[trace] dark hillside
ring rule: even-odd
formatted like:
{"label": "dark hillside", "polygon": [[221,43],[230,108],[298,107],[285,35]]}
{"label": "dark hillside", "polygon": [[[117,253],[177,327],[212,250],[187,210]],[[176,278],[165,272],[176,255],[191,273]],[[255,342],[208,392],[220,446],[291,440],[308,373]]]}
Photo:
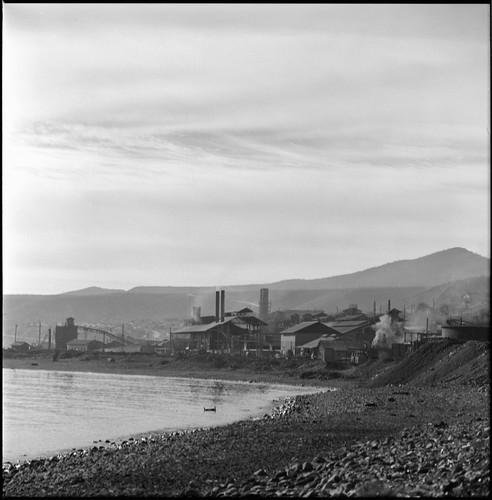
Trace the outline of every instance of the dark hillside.
{"label": "dark hillside", "polygon": [[[377,372],[364,386],[371,387],[380,387],[388,385],[430,386],[445,384],[482,386],[490,382],[490,342],[469,341],[464,343],[457,343],[449,341],[440,342],[429,342],[423,345],[416,351],[397,363],[388,364],[387,368]],[[378,364],[380,368],[384,366],[384,362]]]}

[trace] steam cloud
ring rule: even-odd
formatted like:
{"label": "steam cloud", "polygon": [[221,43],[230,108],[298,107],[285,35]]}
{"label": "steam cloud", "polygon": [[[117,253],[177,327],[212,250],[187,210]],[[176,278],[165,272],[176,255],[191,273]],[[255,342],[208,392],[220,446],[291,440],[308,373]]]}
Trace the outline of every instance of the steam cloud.
{"label": "steam cloud", "polygon": [[396,321],[392,322],[390,315],[385,314],[379,319],[381,320],[372,327],[376,331],[375,337],[372,342],[372,347],[383,348],[389,348],[394,343],[404,343],[404,330],[400,323]]}

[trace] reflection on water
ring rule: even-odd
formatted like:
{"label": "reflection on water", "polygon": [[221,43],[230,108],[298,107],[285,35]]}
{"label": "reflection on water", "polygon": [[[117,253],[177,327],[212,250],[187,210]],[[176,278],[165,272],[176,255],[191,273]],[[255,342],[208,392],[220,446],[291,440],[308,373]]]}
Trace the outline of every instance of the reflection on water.
{"label": "reflection on water", "polygon": [[[276,385],[180,378],[33,370],[3,369],[3,461],[31,458],[53,454],[62,450],[92,446],[93,441],[119,438],[144,432],[164,431],[221,425],[243,419],[260,416],[269,411],[274,399],[312,392],[316,389]],[[204,412],[203,407],[217,406],[217,412]]]}

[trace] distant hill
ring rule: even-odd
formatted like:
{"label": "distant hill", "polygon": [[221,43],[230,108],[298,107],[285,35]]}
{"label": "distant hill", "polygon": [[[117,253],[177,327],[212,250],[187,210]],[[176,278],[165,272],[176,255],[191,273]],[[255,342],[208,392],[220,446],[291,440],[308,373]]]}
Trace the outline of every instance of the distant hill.
{"label": "distant hill", "polygon": [[[461,248],[454,248],[412,260],[399,261],[347,275],[311,280],[289,280],[268,284],[226,286],[220,288],[226,290],[226,311],[233,311],[248,307],[258,314],[260,288],[268,288],[272,311],[285,310],[307,310],[322,309],[329,314],[346,308],[351,304],[355,304],[364,311],[372,311],[376,301],[376,311],[385,310],[389,299],[393,306],[402,309],[419,303],[460,305],[461,296],[466,292],[470,293],[473,307],[487,307],[489,302],[490,260]],[[33,324],[35,329],[38,322],[51,326],[64,322],[67,317],[74,317],[77,324],[105,322],[111,324],[119,324],[136,320],[149,320],[157,322],[176,321],[191,317],[193,306],[200,306],[203,316],[215,314],[215,287],[136,287],[128,291],[106,289],[95,287],[57,295],[4,295],[4,330],[13,331],[15,324]]]}
{"label": "distant hill", "polygon": [[333,277],[309,280],[286,280],[270,284],[269,289],[326,289],[349,288],[415,286],[429,287],[477,276],[490,276],[490,259],[486,258],[462,248],[453,248],[410,260],[402,260],[357,272]]}
{"label": "distant hill", "polygon": [[215,287],[203,287],[181,286],[139,286],[131,289],[127,291],[127,293],[138,294],[179,294],[204,293],[212,291],[215,291]]}
{"label": "distant hill", "polygon": [[[490,276],[490,259],[484,257],[463,248],[456,247],[415,259],[402,260],[349,274],[315,279],[293,279],[270,283],[247,285],[235,285],[219,286],[222,290],[246,292],[266,288],[272,290],[328,290],[360,288],[395,287],[430,287],[478,276]],[[202,293],[214,291],[216,287],[196,287],[142,286],[131,289],[127,293]]]}
{"label": "distant hill", "polygon": [[104,295],[118,293],[126,293],[126,291],[122,289],[106,289],[94,286],[86,288],[80,290],[67,292],[61,294],[59,295],[72,296],[85,296]]}

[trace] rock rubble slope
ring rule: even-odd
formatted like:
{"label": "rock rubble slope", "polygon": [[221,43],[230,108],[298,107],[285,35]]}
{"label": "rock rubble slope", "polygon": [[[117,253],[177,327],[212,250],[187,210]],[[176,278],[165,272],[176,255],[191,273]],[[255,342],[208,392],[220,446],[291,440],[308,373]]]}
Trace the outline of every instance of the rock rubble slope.
{"label": "rock rubble slope", "polygon": [[[373,387],[351,387],[286,399],[270,414],[259,420],[240,422],[223,427],[153,436],[76,451],[70,454],[18,464],[3,464],[3,496],[215,496],[220,497],[253,496],[318,497],[324,496],[481,497],[490,494],[490,401],[488,373],[488,343],[425,347],[370,381]],[[398,371],[403,366],[404,378]]]}

